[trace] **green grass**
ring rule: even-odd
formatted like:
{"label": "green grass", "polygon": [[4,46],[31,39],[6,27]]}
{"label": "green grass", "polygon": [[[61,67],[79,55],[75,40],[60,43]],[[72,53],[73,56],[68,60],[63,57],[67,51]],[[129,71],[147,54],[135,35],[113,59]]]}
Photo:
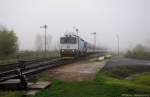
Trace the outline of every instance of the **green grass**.
{"label": "green grass", "polygon": [[[149,84],[150,80],[150,73],[142,73],[141,75],[137,76],[132,80],[126,80],[122,78],[115,77],[107,72],[101,71],[102,72],[98,72],[96,76],[96,79],[91,81],[72,82],[66,82],[58,80],[53,79],[51,87],[48,88],[41,91],[36,95],[30,97],[127,97],[122,95],[127,94],[133,95],[136,94],[141,94],[150,95],[150,88]],[[11,91],[7,93],[5,91],[0,97],[21,97],[23,93],[23,92],[14,91],[14,92]],[[40,80],[51,80],[52,78],[47,75],[49,74],[43,74],[45,73],[41,74],[37,78],[39,79],[40,76]],[[109,73],[113,73],[115,72],[111,72]],[[131,96],[129,97],[133,97],[135,96]],[[120,70],[121,72],[121,69]]]}
{"label": "green grass", "polygon": [[0,91],[0,97],[21,97],[23,94],[21,90],[21,92],[19,91]]}
{"label": "green grass", "polygon": [[133,81],[137,83],[146,85],[150,86],[150,72],[146,72],[141,74],[140,74],[134,77],[132,80]]}
{"label": "green grass", "polygon": [[141,94],[145,93],[146,94],[150,94],[150,87],[144,84],[138,84],[133,81],[131,81],[120,79],[115,78],[107,75],[107,74],[101,72],[99,74],[98,72],[96,79],[94,81],[90,81],[72,82],[65,82],[57,80],[54,80],[52,86],[42,91],[35,96],[31,96],[34,97],[121,97],[122,94]]}

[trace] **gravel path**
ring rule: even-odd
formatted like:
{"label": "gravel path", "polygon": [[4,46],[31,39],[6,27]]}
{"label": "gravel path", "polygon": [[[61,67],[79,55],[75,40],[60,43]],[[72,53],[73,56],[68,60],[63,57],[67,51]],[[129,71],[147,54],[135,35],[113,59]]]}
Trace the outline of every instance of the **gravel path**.
{"label": "gravel path", "polygon": [[88,80],[92,80],[96,77],[96,73],[104,67],[105,63],[105,61],[103,62],[92,61],[88,60],[89,61],[82,61],[75,63],[67,65],[62,66],[54,69],[50,70],[50,75],[51,73],[53,77],[54,75],[54,78],[66,81],[79,81]]}

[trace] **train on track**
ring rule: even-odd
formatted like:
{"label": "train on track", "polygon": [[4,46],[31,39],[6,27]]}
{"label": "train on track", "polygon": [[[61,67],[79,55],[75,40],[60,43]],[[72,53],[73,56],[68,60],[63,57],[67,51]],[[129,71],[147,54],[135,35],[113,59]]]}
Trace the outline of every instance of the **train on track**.
{"label": "train on track", "polygon": [[94,45],[91,44],[84,40],[80,37],[76,35],[72,34],[67,34],[62,37],[60,37],[60,52],[61,58],[66,59],[72,59],[77,58],[77,57],[86,55],[86,54],[95,52],[99,50],[99,48]]}

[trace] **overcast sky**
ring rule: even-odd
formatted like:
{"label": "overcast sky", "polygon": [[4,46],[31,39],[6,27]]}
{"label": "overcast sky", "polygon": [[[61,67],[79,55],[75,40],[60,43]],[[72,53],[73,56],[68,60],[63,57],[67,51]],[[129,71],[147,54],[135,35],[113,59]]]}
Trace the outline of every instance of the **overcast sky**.
{"label": "overcast sky", "polygon": [[106,46],[115,50],[117,43],[116,34],[118,34],[120,38],[120,44],[122,49],[130,48],[139,43],[148,44],[150,40],[150,0],[0,0],[0,24],[5,26],[10,29],[12,29],[16,32],[19,39],[20,49],[34,49],[35,37],[38,34],[44,34],[40,26],[47,24],[48,26],[48,34],[52,35],[52,40],[53,44],[59,41],[59,37],[66,31],[73,31],[72,27],[76,27],[79,28],[80,34],[84,39],[92,43],[93,41],[93,36],[90,35],[91,32],[97,32],[97,45],[101,45]]}

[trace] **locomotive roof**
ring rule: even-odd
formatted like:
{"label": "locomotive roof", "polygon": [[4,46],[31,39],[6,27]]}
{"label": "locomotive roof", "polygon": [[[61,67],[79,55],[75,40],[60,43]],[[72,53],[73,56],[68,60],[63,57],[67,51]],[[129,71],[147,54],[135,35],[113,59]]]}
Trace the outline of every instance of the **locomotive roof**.
{"label": "locomotive roof", "polygon": [[64,36],[73,36],[78,37],[82,40],[84,41],[81,37],[74,34],[67,34]]}

